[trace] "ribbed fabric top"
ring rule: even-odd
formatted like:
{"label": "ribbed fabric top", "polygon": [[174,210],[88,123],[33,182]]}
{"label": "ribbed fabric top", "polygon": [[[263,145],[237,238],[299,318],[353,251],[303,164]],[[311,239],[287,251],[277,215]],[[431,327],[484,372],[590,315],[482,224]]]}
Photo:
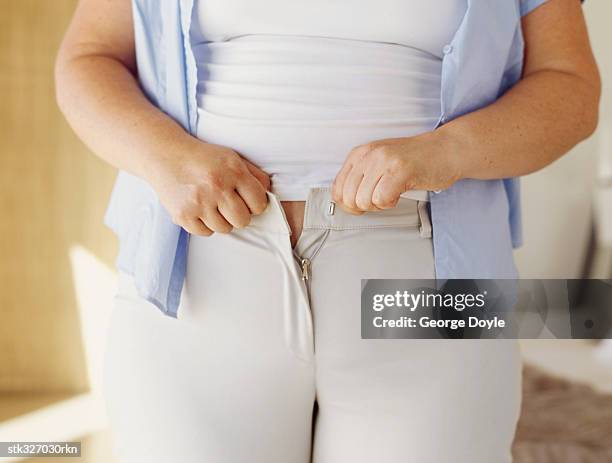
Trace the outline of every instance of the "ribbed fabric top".
{"label": "ribbed fabric top", "polygon": [[[381,139],[412,136],[433,129],[440,115],[441,57],[445,39],[453,35],[463,14],[458,5],[465,0],[427,2],[431,9],[437,3],[453,4],[456,15],[447,14],[438,24],[422,24],[408,13],[408,23],[400,25],[406,41],[416,34],[410,27],[413,22],[420,25],[418,46],[426,46],[427,50],[406,44],[372,40],[376,35],[372,20],[379,26],[379,39],[400,38],[399,21],[385,21],[377,16],[381,7],[380,2],[363,9],[364,2],[334,2],[352,9],[338,23],[336,36],[322,36],[335,32],[325,30],[326,18],[302,18],[292,27],[294,11],[278,7],[275,15],[261,16],[253,11],[254,4],[268,8],[272,2],[244,2],[240,0],[200,0],[195,10],[192,40],[198,67],[198,137],[205,141],[231,147],[271,175],[273,192],[283,200],[306,200],[310,187],[325,187],[330,185],[351,150],[358,145]],[[423,2],[389,1],[390,5],[405,11],[405,4],[419,4],[422,11]],[[417,199],[427,199],[427,192],[413,192],[403,195]],[[357,11],[369,11],[372,18],[351,14],[355,6]],[[244,6],[244,12],[231,6]],[[307,24],[315,24],[310,31]]]}

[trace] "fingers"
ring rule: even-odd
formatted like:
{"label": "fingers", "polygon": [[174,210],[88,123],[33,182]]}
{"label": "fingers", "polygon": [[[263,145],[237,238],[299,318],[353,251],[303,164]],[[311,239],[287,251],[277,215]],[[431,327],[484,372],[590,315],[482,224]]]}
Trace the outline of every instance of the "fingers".
{"label": "fingers", "polygon": [[252,214],[261,214],[266,209],[268,201],[267,191],[271,186],[270,176],[266,173],[231,149],[216,145],[205,144],[206,150],[213,150],[213,155],[207,151],[201,156],[193,156],[179,174],[173,169],[168,169],[167,178],[157,186],[156,191],[174,223],[194,235],[208,236],[214,233],[229,233],[234,228],[244,228],[250,223]]}
{"label": "fingers", "polygon": [[260,214],[266,209],[267,203],[266,189],[270,189],[270,178],[266,173],[245,159],[242,159],[246,168],[243,173],[238,173],[235,189],[222,191],[217,197],[216,205],[212,204],[205,208],[201,215],[201,220],[205,226],[214,232],[221,233],[230,233],[233,228],[245,228],[250,223],[252,214]]}
{"label": "fingers", "polygon": [[208,228],[201,220],[197,219],[193,219],[188,221],[181,226],[189,233],[195,235],[203,236],[207,237],[212,235],[213,231]]}
{"label": "fingers", "polygon": [[354,215],[362,215],[365,211],[361,210],[356,204],[355,200],[356,194],[363,179],[363,173],[353,167],[345,179],[342,190],[341,197],[340,206],[347,212]]}
{"label": "fingers", "polygon": [[377,145],[368,144],[360,146],[352,150],[342,168],[336,177],[332,190],[333,200],[346,211],[353,214],[392,208],[396,206],[402,192],[408,173],[398,168],[397,158],[399,154],[388,149],[384,149]]}
{"label": "fingers", "polygon": [[212,208],[205,211],[202,215],[201,219],[208,228],[215,232],[222,233],[229,233],[232,231],[233,227],[225,218],[218,209],[214,208],[213,210]]}
{"label": "fingers", "polygon": [[344,185],[346,180],[350,174],[352,170],[353,166],[352,162],[352,155],[350,154],[338,173],[335,178],[332,187],[332,199],[339,204],[343,204],[343,197]]}
{"label": "fingers", "polygon": [[346,212],[353,215],[360,215],[364,214],[365,211],[360,210],[349,207],[342,203],[340,203],[340,207]]}
{"label": "fingers", "polygon": [[344,199],[345,195],[344,191],[346,182],[352,171],[352,165],[347,158],[347,160],[334,180],[332,187],[332,198],[342,209],[351,214],[355,215],[359,215],[364,212],[348,205]]}
{"label": "fingers", "polygon": [[245,228],[250,223],[252,214],[260,214],[266,209],[267,203],[266,190],[271,187],[269,175],[246,159],[242,158],[245,168],[245,174],[240,174],[234,190],[223,192],[217,202],[217,208],[208,210],[204,215],[203,220],[207,226],[217,233],[229,233],[234,228]]}
{"label": "fingers", "polygon": [[359,215],[366,211],[358,207],[356,203],[356,196],[359,189],[360,185],[364,178],[364,171],[362,167],[362,161],[364,156],[367,152],[367,147],[365,146],[359,146],[352,150],[336,177],[332,186],[332,198],[342,209],[351,214]]}
{"label": "fingers", "polygon": [[360,184],[355,197],[355,202],[357,209],[365,211],[376,211],[380,210],[373,201],[374,192],[383,175],[371,175],[365,176]]}
{"label": "fingers", "polygon": [[372,194],[372,201],[375,206],[380,209],[388,209],[396,207],[403,189],[398,184],[398,180],[388,175],[383,175],[377,183]]}
{"label": "fingers", "polygon": [[250,223],[251,217],[251,212],[241,197],[237,192],[233,191],[221,199],[218,205],[218,212],[222,215],[226,222],[230,224],[230,227],[241,228],[245,228]]}
{"label": "fingers", "polygon": [[255,215],[258,215],[264,212],[267,206],[268,198],[266,194],[266,191],[257,178],[253,175],[248,175],[235,189],[244,202],[251,213]]}
{"label": "fingers", "polygon": [[182,224],[183,228],[190,233],[201,236],[211,236],[214,232],[221,233],[230,233],[235,228],[244,228],[250,223],[251,217],[251,212],[243,200],[238,193],[234,192],[220,201],[216,209],[211,208],[203,213],[201,218],[192,218],[184,220]]}
{"label": "fingers", "polygon": [[359,169],[353,167],[344,182],[344,185],[342,191],[342,201],[345,206],[352,210],[358,210],[358,208],[355,201],[357,192],[362,181],[364,176],[363,172]]}
{"label": "fingers", "polygon": [[249,161],[243,158],[247,168],[252,175],[257,179],[265,191],[269,191],[271,187],[271,183],[269,175],[260,169]]}

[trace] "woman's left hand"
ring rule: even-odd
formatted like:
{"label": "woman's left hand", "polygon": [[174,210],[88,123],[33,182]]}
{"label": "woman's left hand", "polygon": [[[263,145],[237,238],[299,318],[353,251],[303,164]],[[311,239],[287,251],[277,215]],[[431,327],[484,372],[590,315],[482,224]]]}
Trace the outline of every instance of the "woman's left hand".
{"label": "woman's left hand", "polygon": [[461,178],[457,157],[453,155],[446,141],[434,131],[413,137],[386,139],[371,142],[357,147],[352,150],[334,181],[332,189],[333,200],[346,211],[354,214],[391,208],[395,207],[402,193],[409,190],[425,190],[434,191],[446,189]]}

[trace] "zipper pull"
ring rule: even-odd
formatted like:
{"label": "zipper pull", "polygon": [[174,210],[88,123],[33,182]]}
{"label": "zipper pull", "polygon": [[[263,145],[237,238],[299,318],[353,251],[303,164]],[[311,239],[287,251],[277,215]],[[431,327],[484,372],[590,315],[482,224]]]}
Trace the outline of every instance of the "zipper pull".
{"label": "zipper pull", "polygon": [[301,264],[302,280],[305,281],[309,280],[309,276],[310,260],[307,258],[302,258],[301,260]]}

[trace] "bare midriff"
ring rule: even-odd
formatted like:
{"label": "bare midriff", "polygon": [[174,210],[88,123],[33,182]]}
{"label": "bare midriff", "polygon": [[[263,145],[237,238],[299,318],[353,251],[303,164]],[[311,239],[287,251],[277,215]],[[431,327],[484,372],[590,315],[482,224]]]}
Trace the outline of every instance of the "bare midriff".
{"label": "bare midriff", "polygon": [[281,203],[291,230],[291,246],[295,247],[298,239],[302,232],[305,206],[305,201],[281,201]]}

